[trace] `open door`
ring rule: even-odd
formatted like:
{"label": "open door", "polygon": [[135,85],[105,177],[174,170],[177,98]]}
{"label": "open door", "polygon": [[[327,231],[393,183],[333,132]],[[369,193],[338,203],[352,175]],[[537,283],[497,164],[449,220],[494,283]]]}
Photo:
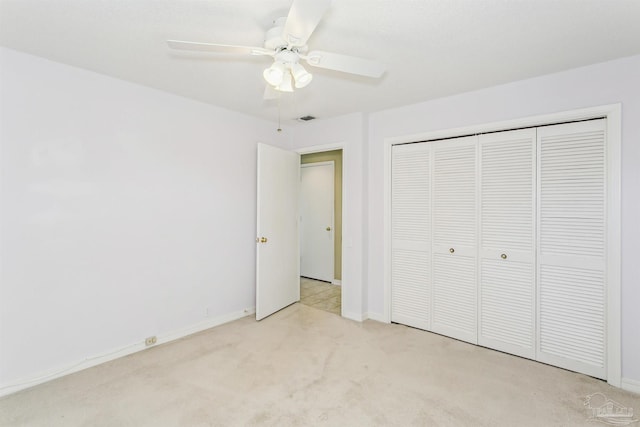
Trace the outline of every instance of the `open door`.
{"label": "open door", "polygon": [[258,144],[257,163],[257,211],[256,296],[256,319],[260,320],[293,303],[300,300],[299,275],[299,231],[298,227],[299,213],[298,201],[300,178],[300,158],[299,154],[263,144]]}

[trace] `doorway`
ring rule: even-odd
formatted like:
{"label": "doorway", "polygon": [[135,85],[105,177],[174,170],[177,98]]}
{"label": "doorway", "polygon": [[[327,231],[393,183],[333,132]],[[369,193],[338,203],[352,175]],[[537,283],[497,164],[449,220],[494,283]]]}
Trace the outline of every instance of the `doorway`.
{"label": "doorway", "polygon": [[341,315],[342,296],[342,149],[305,154],[301,155],[300,234],[300,273],[300,303]]}

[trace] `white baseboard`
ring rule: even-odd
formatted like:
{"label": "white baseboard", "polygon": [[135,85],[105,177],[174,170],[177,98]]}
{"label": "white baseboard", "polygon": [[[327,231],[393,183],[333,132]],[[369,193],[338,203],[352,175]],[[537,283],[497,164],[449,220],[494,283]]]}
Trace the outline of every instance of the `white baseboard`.
{"label": "white baseboard", "polygon": [[158,344],[169,342],[208,329],[254,314],[255,314],[255,307],[250,308],[220,316],[206,319],[202,321],[183,329],[171,332],[161,337],[158,337]]}
{"label": "white baseboard", "polygon": [[622,378],[621,383],[621,388],[625,390],[640,394],[640,381],[626,378]]}
{"label": "white baseboard", "polygon": [[342,285],[341,280],[335,279],[331,282],[334,285],[342,286],[340,285]]}
{"label": "white baseboard", "polygon": [[389,323],[384,320],[384,316],[378,313],[373,313],[367,312],[362,314],[358,313],[343,313],[342,316],[351,320],[361,322],[369,319],[372,320],[384,323]]}
{"label": "white baseboard", "polygon": [[384,315],[383,315],[379,313],[368,312],[367,314],[366,312],[366,318],[376,321],[384,323],[389,323],[384,319]]}
{"label": "white baseboard", "polygon": [[342,317],[355,321],[360,322],[366,320],[366,318],[362,313],[344,312],[343,310]]}
{"label": "white baseboard", "polygon": [[[8,395],[16,392],[25,389],[92,367],[150,348],[144,345],[144,338],[142,338],[139,343],[133,344],[106,352],[100,355],[88,357],[75,363],[69,364],[65,367],[61,367],[41,372],[35,375],[7,384],[0,384],[0,397]],[[153,346],[173,341],[198,332],[230,322],[255,313],[255,306],[244,310],[230,313],[221,316],[209,318],[188,327],[170,332],[157,337],[157,343]]]}

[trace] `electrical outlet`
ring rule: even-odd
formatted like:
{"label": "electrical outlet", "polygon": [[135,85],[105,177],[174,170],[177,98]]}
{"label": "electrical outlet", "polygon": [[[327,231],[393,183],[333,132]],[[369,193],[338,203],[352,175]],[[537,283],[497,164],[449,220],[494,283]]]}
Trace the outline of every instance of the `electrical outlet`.
{"label": "electrical outlet", "polygon": [[157,343],[157,338],[156,336],[152,336],[145,339],[145,346],[149,346],[154,345]]}

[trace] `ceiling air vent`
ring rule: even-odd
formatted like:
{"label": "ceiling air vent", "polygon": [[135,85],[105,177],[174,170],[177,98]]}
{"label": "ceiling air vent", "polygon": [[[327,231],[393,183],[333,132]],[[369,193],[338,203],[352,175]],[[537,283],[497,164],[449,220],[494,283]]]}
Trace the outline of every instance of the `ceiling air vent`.
{"label": "ceiling air vent", "polygon": [[306,116],[301,117],[296,120],[301,121],[305,121],[303,122],[314,120],[316,117],[310,115],[306,115]]}

